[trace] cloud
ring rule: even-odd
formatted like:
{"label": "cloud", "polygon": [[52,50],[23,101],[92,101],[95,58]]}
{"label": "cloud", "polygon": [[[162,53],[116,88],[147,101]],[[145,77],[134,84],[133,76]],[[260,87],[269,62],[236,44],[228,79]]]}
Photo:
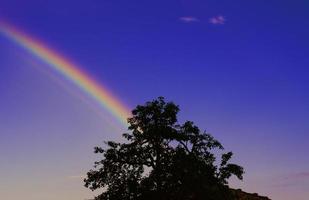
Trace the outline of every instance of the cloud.
{"label": "cloud", "polygon": [[308,188],[309,186],[309,172],[304,171],[306,172],[301,172],[289,174],[282,177],[276,182],[278,183],[271,185],[274,187],[303,187]]}
{"label": "cloud", "polygon": [[184,17],[180,17],[179,20],[185,23],[188,23],[197,22],[200,20],[198,18],[191,16],[182,16]]}
{"label": "cloud", "polygon": [[226,20],[224,16],[220,15],[216,16],[215,16],[209,19],[209,23],[216,25],[221,25],[225,24]]}
{"label": "cloud", "polygon": [[308,171],[304,171],[302,172],[292,173],[287,175],[281,178],[284,180],[309,180],[309,173]]}
{"label": "cloud", "polygon": [[295,178],[308,178],[309,180],[309,172],[299,172],[301,173],[297,173],[293,175]]}

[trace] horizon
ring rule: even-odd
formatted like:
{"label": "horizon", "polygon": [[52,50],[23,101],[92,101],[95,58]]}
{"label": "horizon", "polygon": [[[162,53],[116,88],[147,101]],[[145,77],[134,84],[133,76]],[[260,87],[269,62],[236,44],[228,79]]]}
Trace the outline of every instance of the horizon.
{"label": "horizon", "polygon": [[[97,157],[93,152],[93,146],[102,145],[105,140],[121,140],[121,134],[126,131],[123,121],[135,106],[163,95],[167,101],[172,101],[180,106],[180,121],[191,120],[211,134],[223,144],[226,150],[235,152],[233,161],[244,167],[245,171],[243,182],[232,178],[230,186],[277,200],[305,200],[309,195],[309,168],[308,147],[309,87],[309,58],[306,54],[309,49],[308,38],[309,30],[309,1],[250,1],[180,0],[147,2],[135,1],[62,1],[42,2],[38,0],[23,2],[16,0],[3,0],[0,5],[0,20],[17,30],[15,36],[24,39],[24,45],[1,33],[8,29],[0,23],[0,174],[0,199],[15,200],[22,198],[26,200],[78,200],[89,199],[96,194],[83,187],[83,179]],[[80,76],[62,70],[68,65],[80,72]],[[35,54],[34,47],[42,47]],[[50,54],[43,54],[44,47]]]}

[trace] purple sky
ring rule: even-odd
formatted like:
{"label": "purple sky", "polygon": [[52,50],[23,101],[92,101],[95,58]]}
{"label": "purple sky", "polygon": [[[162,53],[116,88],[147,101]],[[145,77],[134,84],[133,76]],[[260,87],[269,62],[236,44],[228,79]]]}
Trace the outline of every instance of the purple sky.
{"label": "purple sky", "polygon": [[[261,1],[225,0],[116,1],[108,0],[74,1],[2,0],[0,4],[0,20],[7,21],[33,36],[40,39],[63,55],[71,59],[110,89],[123,102],[131,107],[162,95],[181,106],[180,120],[194,120],[199,127],[208,131],[224,144],[227,150],[235,152],[235,161],[245,168],[246,173],[242,182],[232,179],[231,184],[235,187],[268,196],[275,200],[306,200],[309,195],[309,138],[308,134],[309,128],[309,55],[309,2],[305,0],[286,1],[278,0]],[[92,166],[97,157],[92,153],[93,147],[105,140],[114,139],[119,140],[123,130],[109,123],[115,121],[108,112],[97,107],[93,101],[55,72],[48,70],[47,64],[34,57],[0,35],[0,199],[13,200],[84,200],[95,195],[83,187],[82,177]]]}

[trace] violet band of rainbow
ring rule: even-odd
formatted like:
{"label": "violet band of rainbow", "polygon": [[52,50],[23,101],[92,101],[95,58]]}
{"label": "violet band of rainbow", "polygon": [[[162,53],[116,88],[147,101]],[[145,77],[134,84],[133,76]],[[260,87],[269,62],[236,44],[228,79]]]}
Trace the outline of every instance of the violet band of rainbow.
{"label": "violet band of rainbow", "polygon": [[107,110],[120,122],[125,126],[127,126],[127,119],[131,114],[128,108],[122,104],[120,100],[113,96],[111,92],[108,91],[108,89],[93,79],[86,73],[81,70],[81,68],[71,62],[63,56],[54,51],[43,43],[33,38],[18,30],[14,27],[6,23],[0,22],[0,33],[16,43],[25,49],[33,55],[39,58],[48,64],[49,67],[56,71],[70,81],[99,104],[102,107]]}

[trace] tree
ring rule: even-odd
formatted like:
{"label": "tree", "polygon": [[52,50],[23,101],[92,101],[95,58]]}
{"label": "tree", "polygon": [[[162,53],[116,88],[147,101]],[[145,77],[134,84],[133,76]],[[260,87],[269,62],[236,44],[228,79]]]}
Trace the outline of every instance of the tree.
{"label": "tree", "polygon": [[215,155],[223,151],[223,146],[209,134],[201,131],[193,122],[188,121],[183,124],[179,124],[177,118],[179,107],[172,102],[165,102],[164,97],[159,98],[145,104],[137,106],[132,112],[132,117],[128,119],[129,126],[128,128],[129,132],[122,135],[128,141],[125,143],[120,143],[112,141],[106,142],[107,148],[95,147],[95,153],[103,154],[102,160],[95,162],[94,169],[89,171],[85,180],[85,186],[93,190],[103,188],[103,192],[94,199],[99,200],[149,200],[153,199],[172,200],[180,200],[184,199],[189,200],[209,200],[232,199],[227,183],[232,174],[241,179],[244,172],[243,168],[235,164],[229,163],[233,152],[221,153],[221,160],[218,162]]}

